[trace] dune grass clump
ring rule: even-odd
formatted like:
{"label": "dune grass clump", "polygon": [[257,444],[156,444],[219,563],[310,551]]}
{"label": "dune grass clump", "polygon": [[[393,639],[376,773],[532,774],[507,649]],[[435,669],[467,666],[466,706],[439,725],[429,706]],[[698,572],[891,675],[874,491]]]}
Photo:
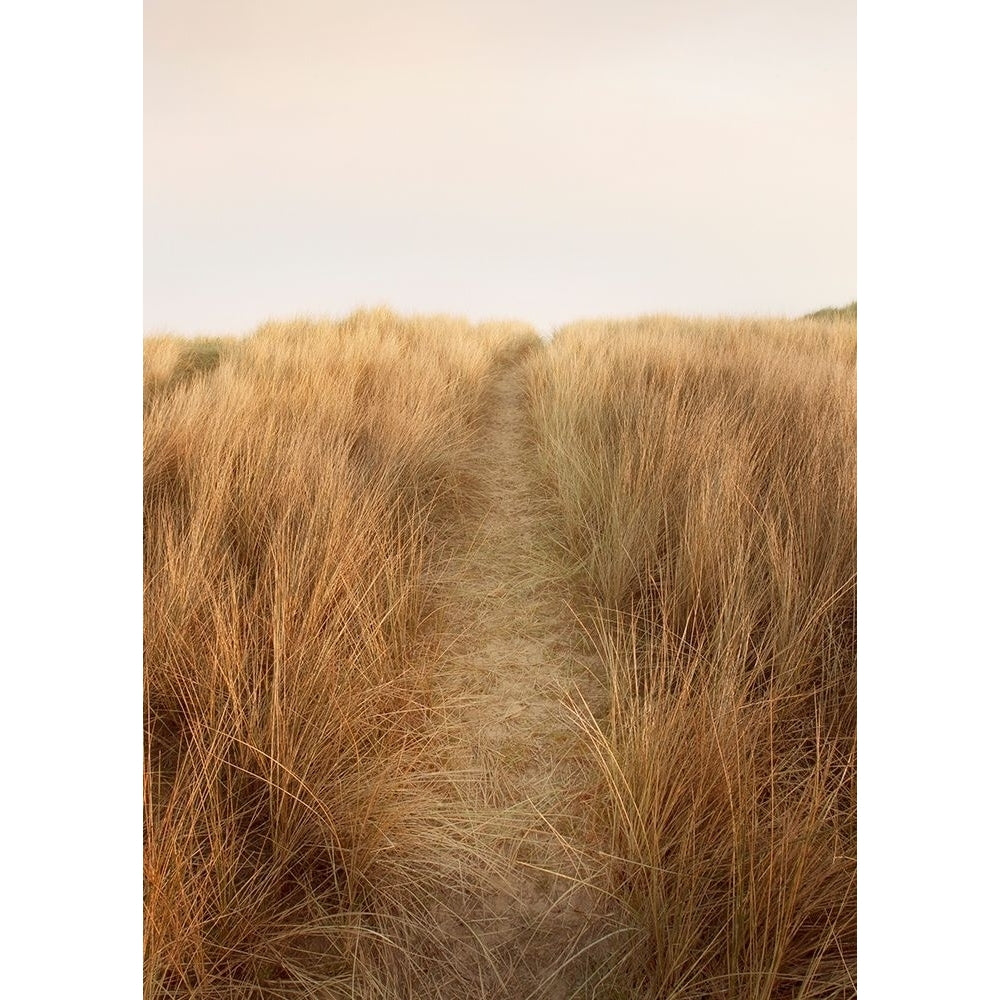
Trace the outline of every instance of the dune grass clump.
{"label": "dune grass clump", "polygon": [[233,337],[203,337],[188,339],[170,336],[147,337],[143,344],[143,372],[144,408],[148,406],[158,394],[185,383],[200,375],[207,375],[219,364],[224,357],[236,348],[240,341]]}
{"label": "dune grass clump", "polygon": [[855,994],[855,323],[828,319],[791,322],[645,320],[629,323],[580,324],[558,332],[549,351],[533,362],[531,398],[540,455],[547,468],[564,560],[607,674],[611,705],[608,718],[584,720],[602,780],[594,809],[609,832],[605,874],[623,926],[612,995],[669,998],[847,997]]}
{"label": "dune grass clump", "polygon": [[838,321],[857,322],[857,301],[853,301],[841,307],[827,307],[808,314],[803,318],[810,319],[822,319]]}
{"label": "dune grass clump", "polygon": [[146,997],[406,996],[411,978],[447,953],[428,948],[427,902],[467,845],[456,845],[438,784],[446,734],[433,676],[441,652],[434,631],[434,569],[446,557],[453,505],[472,502],[476,480],[475,446],[488,371],[535,338],[513,327],[480,328],[443,320],[403,320],[377,310],[337,323],[270,324],[244,340],[193,344],[161,337],[146,346],[144,442],[144,664],[145,752],[144,937]]}

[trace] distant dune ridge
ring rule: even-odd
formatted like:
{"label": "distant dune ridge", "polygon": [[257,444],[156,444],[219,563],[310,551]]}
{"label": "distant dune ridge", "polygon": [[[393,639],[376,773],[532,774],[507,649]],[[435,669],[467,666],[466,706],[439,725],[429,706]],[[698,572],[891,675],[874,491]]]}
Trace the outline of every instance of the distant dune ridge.
{"label": "distant dune ridge", "polygon": [[804,318],[811,319],[835,319],[852,320],[856,322],[857,316],[857,302],[855,301],[841,307],[828,307],[809,314]]}
{"label": "distant dune ridge", "polygon": [[647,998],[767,1000],[856,996],[856,303],[793,320],[649,318],[572,323],[544,340],[528,327],[364,310],[341,321],[269,322],[244,338],[149,337],[144,343],[144,995],[148,998]]}

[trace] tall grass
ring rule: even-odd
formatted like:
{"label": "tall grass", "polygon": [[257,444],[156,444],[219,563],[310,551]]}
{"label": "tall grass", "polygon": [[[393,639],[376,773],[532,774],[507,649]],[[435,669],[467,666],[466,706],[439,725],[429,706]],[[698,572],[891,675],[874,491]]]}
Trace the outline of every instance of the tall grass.
{"label": "tall grass", "polygon": [[147,343],[144,371],[145,991],[147,997],[398,996],[448,952],[428,945],[427,909],[438,880],[454,876],[459,845],[439,787],[446,734],[433,678],[441,652],[434,631],[434,569],[447,554],[455,507],[475,501],[476,443],[490,371],[535,339],[514,327],[479,328],[445,320],[404,321],[378,310],[338,323],[271,324],[242,341],[188,343],[165,337]]}
{"label": "tall grass", "polygon": [[540,454],[546,466],[567,567],[606,669],[611,695],[609,718],[584,720],[603,782],[595,807],[609,832],[605,873],[625,930],[615,981],[618,995],[673,998],[835,997],[853,995],[855,960],[855,325],[834,319],[787,322],[697,322],[652,318],[631,323],[582,324],[562,330],[532,365],[531,397]]}
{"label": "tall grass", "polygon": [[478,996],[503,992],[504,960],[451,904],[488,889],[475,881],[504,855],[490,853],[491,821],[452,788],[453,706],[446,705],[441,597],[442,568],[487,512],[484,451],[504,365],[526,364],[529,406],[548,489],[535,514],[549,519],[561,554],[551,582],[572,591],[606,673],[610,711],[580,720],[597,783],[576,795],[607,842],[578,877],[599,882],[616,906],[619,931],[599,934],[611,952],[601,988],[609,997],[767,999],[850,996],[855,992],[855,629],[854,320],[835,315],[790,322],[649,320],[578,325],[560,331],[546,350],[523,328],[478,327],[442,318],[406,320],[375,310],[335,323],[268,324],[246,339],[150,339],[144,351],[145,775],[145,988],[147,998]]}

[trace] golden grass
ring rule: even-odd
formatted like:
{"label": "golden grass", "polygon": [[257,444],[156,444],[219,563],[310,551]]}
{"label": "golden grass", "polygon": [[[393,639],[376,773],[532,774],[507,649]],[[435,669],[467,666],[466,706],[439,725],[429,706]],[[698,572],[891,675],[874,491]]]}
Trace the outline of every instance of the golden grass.
{"label": "golden grass", "polygon": [[584,722],[603,781],[595,809],[609,831],[606,886],[619,903],[628,942],[617,957],[616,995],[682,998],[836,997],[854,995],[855,957],[855,324],[843,321],[752,322],[651,319],[631,323],[581,324],[559,331],[548,351],[533,362],[531,395],[539,448],[560,515],[560,540],[612,688],[609,718]]}
{"label": "golden grass", "polygon": [[446,800],[436,793],[445,734],[431,676],[440,652],[433,628],[432,567],[446,556],[451,507],[475,493],[476,434],[489,370],[534,337],[516,328],[470,328],[450,321],[403,321],[379,310],[336,324],[267,325],[244,341],[188,343],[164,337],[146,343],[144,471],[145,669],[145,989],[147,997],[403,996],[416,966],[436,958],[427,941],[426,907],[442,871],[453,871],[462,845],[450,840]]}
{"label": "golden grass", "polygon": [[[482,891],[475,874],[503,864],[491,845],[499,820],[453,790],[477,777],[449,772],[453,711],[439,682],[448,662],[441,625],[443,569],[484,517],[485,431],[503,367],[525,365],[531,421],[547,487],[534,513],[548,525],[560,556],[549,569],[552,586],[572,595],[603,667],[610,694],[607,716],[580,718],[580,738],[597,778],[576,796],[606,843],[574,869],[613,902],[617,928],[592,918],[609,954],[594,952],[594,997],[756,1000],[855,994],[855,320],[838,314],[793,321],[693,321],[665,318],[568,326],[545,349],[525,328],[399,317],[378,309],[340,321],[267,324],[245,339],[150,338],[144,349],[145,994],[152,998],[502,996],[503,960],[466,925],[462,943],[448,937],[463,922],[448,900]],[[459,983],[477,949],[481,977]]]}

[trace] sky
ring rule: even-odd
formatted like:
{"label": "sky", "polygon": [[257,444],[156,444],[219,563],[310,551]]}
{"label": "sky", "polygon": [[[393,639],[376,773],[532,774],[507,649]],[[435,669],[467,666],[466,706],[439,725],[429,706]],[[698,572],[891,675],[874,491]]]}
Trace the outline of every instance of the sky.
{"label": "sky", "polygon": [[144,332],[242,333],[270,318],[343,314],[382,303],[399,311],[524,320],[544,332],[573,319],[648,313],[793,315],[856,299],[856,4],[842,0],[555,0],[360,2],[329,0],[146,0],[144,6]]}

